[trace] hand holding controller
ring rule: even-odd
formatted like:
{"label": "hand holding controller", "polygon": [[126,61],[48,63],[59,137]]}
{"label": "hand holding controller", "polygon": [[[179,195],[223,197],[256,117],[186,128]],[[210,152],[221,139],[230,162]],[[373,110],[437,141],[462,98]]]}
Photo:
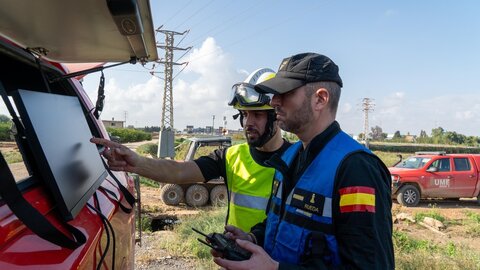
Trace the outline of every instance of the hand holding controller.
{"label": "hand holding controller", "polygon": [[251,257],[251,252],[248,251],[242,248],[237,244],[235,240],[227,238],[225,235],[218,233],[212,233],[207,235],[199,231],[192,227],[192,230],[204,236],[207,241],[202,241],[204,240],[198,238],[197,240],[202,243],[223,254],[225,259],[236,261],[240,261],[247,260]]}

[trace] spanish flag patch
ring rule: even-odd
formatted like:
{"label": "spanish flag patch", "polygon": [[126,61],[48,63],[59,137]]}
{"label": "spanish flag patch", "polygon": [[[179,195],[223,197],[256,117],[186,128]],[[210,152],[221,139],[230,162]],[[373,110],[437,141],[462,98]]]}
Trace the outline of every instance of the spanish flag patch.
{"label": "spanish flag patch", "polygon": [[343,188],[339,190],[340,196],[340,213],[359,212],[368,212],[375,213],[375,189],[370,187],[360,186],[354,186],[350,187]]}

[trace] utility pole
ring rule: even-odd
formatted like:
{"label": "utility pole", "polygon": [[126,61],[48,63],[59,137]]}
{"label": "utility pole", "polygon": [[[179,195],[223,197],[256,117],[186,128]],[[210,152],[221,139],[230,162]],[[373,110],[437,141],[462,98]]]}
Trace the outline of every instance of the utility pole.
{"label": "utility pole", "polygon": [[227,120],[226,116],[223,116],[223,129],[222,134],[224,135],[228,134],[227,121]]}
{"label": "utility pole", "polygon": [[215,119],[215,115],[212,115],[212,135],[214,135],[214,127]]}
{"label": "utility pole", "polygon": [[364,113],[364,137],[365,145],[367,148],[369,147],[368,142],[368,136],[369,124],[369,120],[368,115],[370,111],[374,111],[375,104],[373,103],[373,99],[367,98],[363,98],[362,101],[362,110]]}
{"label": "utility pole", "polygon": [[155,31],[158,33],[163,33],[165,36],[165,44],[161,44],[157,43],[157,47],[165,50],[165,61],[160,60],[156,62],[164,65],[164,91],[162,109],[162,113],[157,156],[161,158],[169,157],[173,159],[175,155],[174,148],[174,139],[173,96],[172,78],[173,68],[174,65],[185,65],[188,63],[177,63],[173,61],[173,50],[183,50],[185,51],[191,49],[191,47],[185,48],[179,48],[174,46],[174,35],[183,35],[189,31],[185,31],[182,33],[166,30],[161,30],[162,25]]}
{"label": "utility pole", "polygon": [[129,127],[127,125],[127,116],[128,112],[126,111],[124,111],[124,117],[125,127]]}

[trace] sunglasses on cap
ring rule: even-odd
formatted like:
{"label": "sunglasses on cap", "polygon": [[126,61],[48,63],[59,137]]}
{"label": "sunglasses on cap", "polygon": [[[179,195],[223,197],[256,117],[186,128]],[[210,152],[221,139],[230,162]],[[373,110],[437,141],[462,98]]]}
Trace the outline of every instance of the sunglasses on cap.
{"label": "sunglasses on cap", "polygon": [[258,93],[254,88],[254,86],[248,83],[239,83],[232,86],[232,89],[230,101],[227,105],[233,106],[237,101],[241,106],[248,107],[254,107],[261,106],[269,104],[274,94],[266,93]]}

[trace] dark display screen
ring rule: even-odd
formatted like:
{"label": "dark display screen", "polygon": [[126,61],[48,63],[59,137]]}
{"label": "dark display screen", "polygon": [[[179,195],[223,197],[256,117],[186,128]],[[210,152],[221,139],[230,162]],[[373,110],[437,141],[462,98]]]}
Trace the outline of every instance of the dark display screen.
{"label": "dark display screen", "polygon": [[44,181],[51,192],[64,219],[68,221],[75,217],[105,178],[107,174],[96,146],[88,141],[92,135],[79,101],[77,97],[24,90],[18,90],[12,95],[25,130],[26,139],[32,150],[38,172],[33,171]]}

